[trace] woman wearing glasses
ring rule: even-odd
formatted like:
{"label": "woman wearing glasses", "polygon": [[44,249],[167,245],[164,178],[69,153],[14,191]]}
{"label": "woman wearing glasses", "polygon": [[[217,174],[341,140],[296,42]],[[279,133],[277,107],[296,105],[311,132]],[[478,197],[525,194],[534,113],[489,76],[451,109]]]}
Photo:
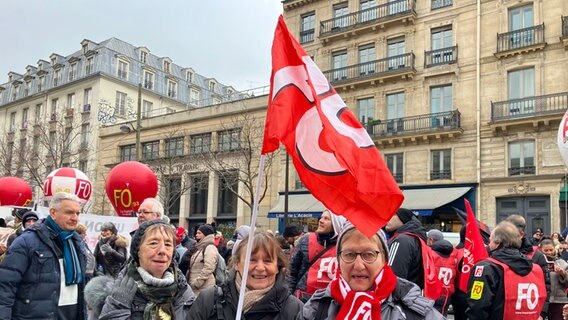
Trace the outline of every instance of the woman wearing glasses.
{"label": "woman wearing glasses", "polygon": [[335,279],[331,281],[327,288],[317,291],[305,305],[299,318],[307,320],[348,319],[444,319],[442,315],[432,307],[434,302],[421,296],[421,292],[418,286],[406,280],[396,277],[387,263],[388,259],[388,249],[384,235],[381,231],[369,239],[352,226],[348,225],[342,232],[338,240],[337,253],[339,265]]}

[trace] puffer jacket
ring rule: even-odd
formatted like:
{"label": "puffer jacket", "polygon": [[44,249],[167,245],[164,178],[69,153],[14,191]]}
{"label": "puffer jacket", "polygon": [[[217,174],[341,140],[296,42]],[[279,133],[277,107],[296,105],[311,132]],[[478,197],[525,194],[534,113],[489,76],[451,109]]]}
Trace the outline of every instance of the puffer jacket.
{"label": "puffer jacket", "polygon": [[[95,249],[93,253],[95,257],[97,266],[101,266],[103,270],[104,275],[108,275],[113,277],[117,277],[127,257],[127,252],[128,240],[124,236],[118,235],[114,235],[106,240],[102,239],[97,242]],[[107,242],[110,246],[110,251],[103,253],[99,248]]]}
{"label": "puffer jacket", "polygon": [[[412,283],[401,278],[397,278],[397,284],[395,289],[391,294],[381,305],[381,320],[394,320],[405,319],[409,320],[422,319],[428,320],[445,319],[433,306],[434,302],[422,296],[419,287]],[[318,290],[304,306],[298,319],[303,320],[332,320],[336,318],[341,306],[337,304],[331,295],[331,285],[324,289]]]}
{"label": "puffer jacket", "polygon": [[421,245],[418,239],[413,236],[403,233],[411,233],[416,235],[426,241],[426,232],[419,220],[412,216],[412,219],[400,227],[391,237],[388,242],[389,250],[389,264],[396,276],[410,281],[416,284],[423,290],[424,284],[424,276]]}
{"label": "puffer jacket", "polygon": [[196,245],[197,250],[191,255],[188,273],[186,277],[195,295],[198,295],[201,290],[215,286],[215,277],[214,272],[217,264],[218,254],[217,256],[218,251],[214,244],[214,235],[208,235],[200,240]]}
{"label": "puffer jacket", "polygon": [[[4,260],[0,265],[0,319],[58,319],[58,304],[61,282],[61,273],[58,254],[61,250],[57,248],[51,235],[45,224],[41,221],[25,230],[14,242],[9,249]],[[72,240],[78,252],[81,269],[85,271],[86,261],[84,243],[78,234],[74,233]],[[83,298],[84,284],[78,284],[78,301],[79,319],[86,319],[86,309]]]}
{"label": "puffer jacket", "polygon": [[[254,304],[248,312],[243,315],[242,319],[251,320],[295,320],[302,308],[303,304],[295,297],[288,295],[288,290],[284,273],[278,273],[274,286],[268,291],[264,297]],[[221,309],[223,313],[223,319],[228,320],[236,319],[236,312],[238,304],[239,294],[235,284],[235,277],[236,273],[233,269],[229,274],[229,281],[223,288],[215,287],[203,290],[196,300],[187,319],[198,320],[215,320],[219,319],[217,312]]]}
{"label": "puffer jacket", "polygon": [[[87,287],[85,293],[85,298],[88,304],[95,309],[93,318],[102,320],[108,319],[127,320],[125,319],[136,320],[143,319],[144,314],[144,310],[149,300],[138,291],[136,292],[131,306],[126,306],[110,296],[116,280],[108,276],[103,277],[98,277],[92,280]],[[173,300],[174,319],[188,319],[188,313],[195,299],[195,296],[185,280],[185,278],[178,268],[177,273],[178,291]],[[117,280],[125,276],[126,267],[119,274]]]}

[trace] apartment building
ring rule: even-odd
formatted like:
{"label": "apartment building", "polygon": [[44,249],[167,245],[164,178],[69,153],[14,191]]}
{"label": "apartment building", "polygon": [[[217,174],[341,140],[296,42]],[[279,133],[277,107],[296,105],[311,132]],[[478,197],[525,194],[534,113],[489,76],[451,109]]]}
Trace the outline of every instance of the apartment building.
{"label": "apartment building", "polygon": [[284,0],[284,16],[289,28],[345,101],[346,105],[360,118],[383,155],[389,168],[405,194],[404,206],[414,210],[426,225],[449,231],[458,231],[461,223],[453,208],[464,209],[463,198],[469,199],[478,217],[491,226],[514,212],[527,217],[529,233],[540,227],[547,233],[562,230],[566,224],[566,169],[556,146],[556,136],[559,123],[568,106],[567,77],[566,73],[568,36],[567,20],[568,4],[560,0],[541,2],[518,0],[459,1],[455,0],[394,0],[390,1],[368,0],[329,1],[319,0]]}
{"label": "apartment building", "polygon": [[[36,64],[27,66],[22,74],[12,71],[8,73],[8,81],[0,85],[0,127],[3,139],[0,157],[2,163],[3,175],[15,175],[25,178],[34,188],[34,199],[41,202],[43,194],[40,187],[49,172],[63,166],[75,167],[86,173],[93,182],[101,178],[97,163],[100,157],[99,128],[136,119],[139,101],[141,105],[141,118],[203,107],[245,97],[233,88],[197,73],[191,68],[177,65],[168,57],[155,56],[147,47],[137,47],[116,38],[111,38],[99,43],[84,39],[76,52],[63,55],[54,53],[47,58],[38,60]],[[105,197],[104,190],[94,189],[92,202],[86,206],[86,211],[97,212],[94,203]]]}

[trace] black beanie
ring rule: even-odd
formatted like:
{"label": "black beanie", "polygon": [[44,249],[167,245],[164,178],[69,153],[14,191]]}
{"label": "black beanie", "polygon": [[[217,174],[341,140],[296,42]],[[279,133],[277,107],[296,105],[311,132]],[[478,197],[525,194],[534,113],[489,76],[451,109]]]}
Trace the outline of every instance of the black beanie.
{"label": "black beanie", "polygon": [[39,218],[37,213],[33,211],[29,211],[23,215],[21,221],[25,224],[27,220],[32,220],[32,219],[37,221]]}
{"label": "black beanie", "polygon": [[14,216],[19,219],[22,220],[23,216],[27,213],[33,211],[29,208],[20,208],[22,209],[18,209],[14,212]]}
{"label": "black beanie", "polygon": [[130,254],[133,260],[137,263],[139,263],[138,251],[142,240],[144,236],[145,231],[149,226],[157,224],[162,224],[169,227],[167,223],[160,219],[156,219],[154,220],[146,221],[141,224],[132,237],[131,242],[130,250]]}
{"label": "black beanie", "polygon": [[410,221],[414,216],[413,212],[408,209],[404,208],[400,208],[396,213],[399,218],[404,224]]}
{"label": "black beanie", "polygon": [[206,236],[210,235],[215,233],[214,227],[209,224],[203,224],[197,229]]}

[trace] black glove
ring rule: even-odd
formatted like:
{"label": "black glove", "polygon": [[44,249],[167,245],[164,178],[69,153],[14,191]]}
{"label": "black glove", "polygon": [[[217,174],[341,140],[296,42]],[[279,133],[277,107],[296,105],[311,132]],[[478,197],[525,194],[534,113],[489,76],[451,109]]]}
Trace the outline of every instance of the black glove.
{"label": "black glove", "polygon": [[131,305],[137,290],[137,284],[133,278],[126,275],[124,277],[116,280],[115,281],[114,287],[112,291],[111,296],[120,303],[126,306],[130,306]]}

